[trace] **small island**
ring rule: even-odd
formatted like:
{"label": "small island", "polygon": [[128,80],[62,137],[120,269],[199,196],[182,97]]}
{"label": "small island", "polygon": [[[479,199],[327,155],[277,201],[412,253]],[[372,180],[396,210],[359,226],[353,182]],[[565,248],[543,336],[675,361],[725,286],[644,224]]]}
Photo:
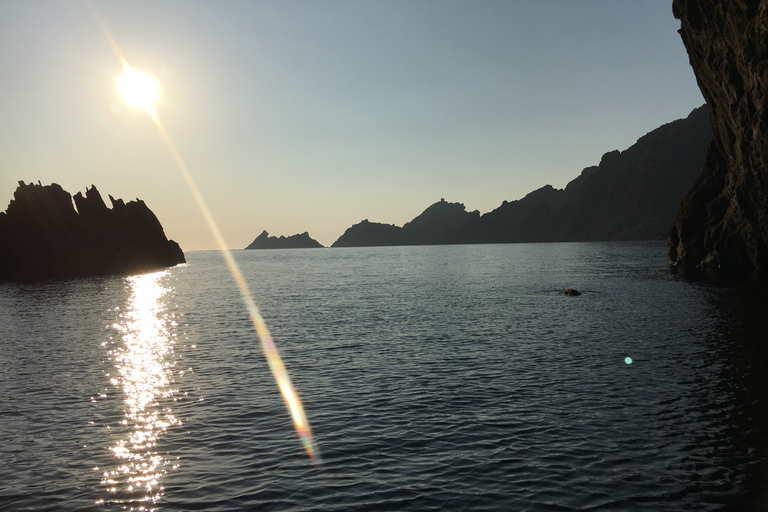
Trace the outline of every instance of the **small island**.
{"label": "small island", "polygon": [[265,229],[254,241],[245,248],[246,250],[261,249],[285,249],[308,248],[323,248],[324,246],[309,236],[308,232],[297,234],[288,237],[282,236],[278,237],[270,236]]}
{"label": "small island", "polygon": [[35,282],[84,276],[119,274],[126,275],[148,272],[186,262],[183,252],[177,243],[167,238],[159,221],[152,211],[139,199],[127,203],[109,196],[113,208],[107,207],[95,185],[87,189],[85,195],[79,192],[73,197],[59,185],[26,184],[21,180],[5,213],[0,211],[0,281]]}

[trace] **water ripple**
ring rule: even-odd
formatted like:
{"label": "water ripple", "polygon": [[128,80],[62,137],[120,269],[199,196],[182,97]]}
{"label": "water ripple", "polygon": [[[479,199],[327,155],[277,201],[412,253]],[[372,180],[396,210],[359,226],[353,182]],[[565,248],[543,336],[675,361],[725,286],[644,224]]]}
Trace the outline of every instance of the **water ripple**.
{"label": "water ripple", "polygon": [[[766,308],[762,295],[679,281],[667,272],[663,244],[541,244],[533,246],[418,247],[315,251],[246,251],[237,255],[304,402],[325,462],[315,467],[303,453],[234,288],[216,253],[190,253],[189,264],[164,274],[150,337],[164,340],[171,349],[143,352],[141,368],[157,368],[149,394],[124,403],[119,348],[129,332],[132,286],[120,280],[83,281],[37,289],[0,287],[0,306],[15,313],[0,324],[0,357],[11,373],[0,379],[1,414],[0,510],[85,510],[103,493],[98,475],[120,465],[108,449],[143,422],[127,415],[133,403],[145,403],[145,414],[167,425],[137,452],[159,456],[161,497],[150,505],[158,509],[228,511],[255,509],[287,511],[562,510],[757,510],[768,501],[764,483],[768,475]],[[108,509],[143,505],[121,489]],[[585,293],[576,299],[558,292],[572,286]],[[24,346],[35,342],[35,354]]]}

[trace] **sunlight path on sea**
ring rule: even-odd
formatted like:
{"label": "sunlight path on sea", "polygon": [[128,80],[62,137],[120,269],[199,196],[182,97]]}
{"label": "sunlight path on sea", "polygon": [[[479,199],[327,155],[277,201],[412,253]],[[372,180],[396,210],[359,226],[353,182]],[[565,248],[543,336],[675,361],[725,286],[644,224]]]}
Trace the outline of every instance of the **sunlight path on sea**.
{"label": "sunlight path on sea", "polygon": [[[302,402],[293,385],[276,346],[266,325],[249,287],[227,245],[220,230],[194,180],[170,135],[165,128],[153,106],[154,94],[133,105],[147,111],[156,126],[163,141],[176,164],[200,210],[239,289],[273,376],[291,416],[296,431],[309,457],[316,462],[321,462],[320,454],[315,442],[310,425],[305,414]],[[91,13],[127,74],[132,75],[133,71],[108,28],[96,11],[91,8]]]}
{"label": "sunlight path on sea", "polygon": [[175,366],[173,329],[177,325],[172,314],[166,311],[162,298],[169,290],[162,285],[162,278],[167,271],[129,277],[125,280],[131,293],[126,310],[112,327],[123,335],[104,343],[116,371],[111,376],[111,383],[123,392],[124,400],[124,417],[121,422],[124,431],[114,445],[109,448],[117,459],[113,467],[104,469],[101,482],[106,488],[107,497],[99,500],[96,504],[119,504],[129,510],[151,510],[163,494],[161,480],[170,468],[176,467],[167,454],[160,454],[157,449],[158,438],[169,429],[181,424],[171,409],[163,404],[171,401],[178,392],[173,386],[173,370]]}

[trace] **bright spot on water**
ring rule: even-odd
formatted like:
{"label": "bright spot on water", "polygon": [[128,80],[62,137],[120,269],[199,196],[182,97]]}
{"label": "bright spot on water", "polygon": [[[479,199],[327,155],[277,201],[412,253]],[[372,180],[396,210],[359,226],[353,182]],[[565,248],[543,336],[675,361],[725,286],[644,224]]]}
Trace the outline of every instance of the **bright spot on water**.
{"label": "bright spot on water", "polygon": [[118,461],[108,470],[103,473],[102,484],[110,486],[107,490],[117,497],[104,500],[107,504],[129,504],[131,510],[156,510],[143,505],[133,508],[136,503],[156,504],[163,494],[163,488],[159,485],[160,479],[166,475],[171,462],[158,451],[157,444],[163,433],[182,424],[166,405],[166,399],[175,397],[179,390],[172,388],[175,361],[173,347],[173,334],[169,327],[173,325],[163,297],[169,290],[161,283],[166,271],[125,278],[131,292],[128,307],[114,326],[123,336],[112,342],[108,353],[118,373],[110,382],[121,389],[124,400],[124,416],[115,429],[124,436],[109,448]]}
{"label": "bright spot on water", "polygon": [[630,357],[626,357],[624,361],[625,361],[625,363],[629,365],[632,364],[632,358]]}

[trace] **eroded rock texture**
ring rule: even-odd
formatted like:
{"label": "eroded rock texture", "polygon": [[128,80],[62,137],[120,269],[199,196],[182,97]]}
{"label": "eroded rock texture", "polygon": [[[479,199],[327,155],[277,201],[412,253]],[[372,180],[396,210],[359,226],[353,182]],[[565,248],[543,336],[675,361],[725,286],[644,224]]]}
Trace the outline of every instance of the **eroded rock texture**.
{"label": "eroded rock texture", "polygon": [[107,207],[97,189],[92,186],[84,195],[77,193],[74,198],[57,184],[44,185],[20,183],[6,211],[0,214],[0,280],[35,281],[93,275],[141,273],[185,262],[182,250],[176,242],[167,239],[160,222],[142,200],[127,202],[110,197],[112,208]]}
{"label": "eroded rock texture", "polygon": [[768,265],[768,0],[673,0],[673,13],[681,22],[680,32],[701,90],[709,106],[714,138],[709,148],[703,170],[691,191],[685,197],[669,235],[669,254],[672,265],[681,269],[700,267],[734,273],[766,272]]}

